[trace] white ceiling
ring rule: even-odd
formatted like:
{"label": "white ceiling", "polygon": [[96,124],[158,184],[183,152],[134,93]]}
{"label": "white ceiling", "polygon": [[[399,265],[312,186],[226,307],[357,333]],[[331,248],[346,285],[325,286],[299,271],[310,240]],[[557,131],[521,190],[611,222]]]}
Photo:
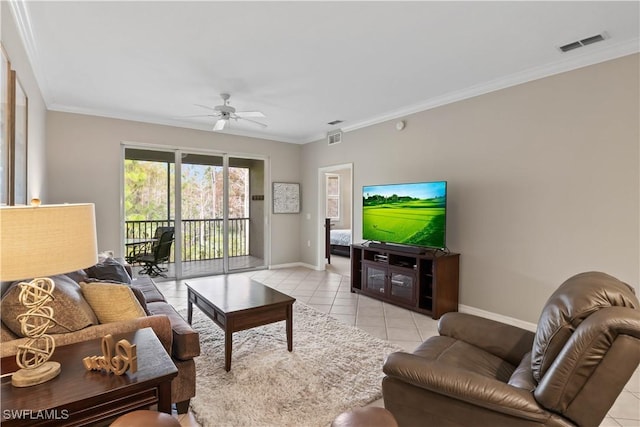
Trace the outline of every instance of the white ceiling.
{"label": "white ceiling", "polygon": [[[212,130],[214,118],[185,118],[207,112],[193,104],[219,105],[219,92],[231,92],[231,105],[240,110],[258,110],[266,113],[266,130],[250,123],[234,122],[226,132],[296,143],[313,142],[339,127],[346,131],[516,84],[639,51],[639,2],[399,2],[395,1],[363,2],[243,2],[168,2],[31,1],[11,3],[48,109]],[[558,46],[606,31],[607,40],[562,54]],[[326,124],[336,118],[345,122],[336,126]]]}

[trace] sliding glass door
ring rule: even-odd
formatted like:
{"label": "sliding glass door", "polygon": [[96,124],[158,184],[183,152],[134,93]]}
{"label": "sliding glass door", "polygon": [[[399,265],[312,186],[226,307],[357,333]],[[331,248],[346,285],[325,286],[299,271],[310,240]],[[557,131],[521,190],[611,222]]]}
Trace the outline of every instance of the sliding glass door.
{"label": "sliding glass door", "polygon": [[[175,227],[175,154],[171,151],[154,151],[129,148],[125,148],[124,155],[123,199],[124,215],[124,255],[128,262],[132,264],[134,276],[138,275],[145,268],[145,264],[141,260],[143,256],[152,253],[158,230],[163,227]],[[176,246],[172,243],[168,260],[157,260],[159,267],[168,269],[162,273],[168,278],[176,277]],[[154,259],[148,260],[151,264]]]}
{"label": "sliding glass door", "polygon": [[[166,152],[126,147],[125,152],[125,184],[124,188],[125,212],[125,249],[129,255],[132,251],[133,243],[144,240],[160,225],[175,226],[175,247],[168,267],[167,276],[181,278],[216,274],[265,267],[264,175],[265,160],[242,158],[177,150]],[[148,198],[152,193],[157,201],[152,206],[163,206],[153,209],[143,209],[144,203],[137,203],[144,198]],[[152,175],[148,170],[159,171]]]}
{"label": "sliding glass door", "polygon": [[183,250],[182,261],[182,276],[198,276],[225,273],[224,262],[224,211],[224,160],[223,156],[188,153],[181,153],[181,190],[182,246]]}

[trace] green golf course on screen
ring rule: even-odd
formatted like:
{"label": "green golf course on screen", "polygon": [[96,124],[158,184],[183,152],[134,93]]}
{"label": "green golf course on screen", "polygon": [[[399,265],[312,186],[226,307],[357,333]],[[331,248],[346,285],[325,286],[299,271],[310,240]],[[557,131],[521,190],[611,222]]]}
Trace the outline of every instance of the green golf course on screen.
{"label": "green golf course on screen", "polygon": [[363,239],[374,241],[439,248],[445,248],[446,214],[446,181],[437,182],[381,185],[363,187]]}

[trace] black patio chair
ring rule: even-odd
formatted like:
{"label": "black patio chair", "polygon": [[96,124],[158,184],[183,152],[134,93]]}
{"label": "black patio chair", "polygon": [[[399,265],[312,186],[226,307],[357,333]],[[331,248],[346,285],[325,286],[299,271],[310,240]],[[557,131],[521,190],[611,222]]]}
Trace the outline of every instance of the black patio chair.
{"label": "black patio chair", "polygon": [[153,277],[159,276],[166,277],[167,268],[161,267],[158,265],[169,261],[170,254],[172,245],[174,241],[174,227],[157,227],[155,234],[155,239],[152,243],[149,251],[136,255],[133,262],[138,262],[144,265],[138,274],[147,274]]}

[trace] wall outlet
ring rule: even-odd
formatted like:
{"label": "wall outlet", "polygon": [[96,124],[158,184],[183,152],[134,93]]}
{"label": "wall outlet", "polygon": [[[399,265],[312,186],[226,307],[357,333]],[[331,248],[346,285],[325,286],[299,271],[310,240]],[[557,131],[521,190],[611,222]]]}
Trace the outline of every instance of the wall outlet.
{"label": "wall outlet", "polygon": [[311,242],[309,239],[307,242],[307,246],[310,247],[311,247]]}

